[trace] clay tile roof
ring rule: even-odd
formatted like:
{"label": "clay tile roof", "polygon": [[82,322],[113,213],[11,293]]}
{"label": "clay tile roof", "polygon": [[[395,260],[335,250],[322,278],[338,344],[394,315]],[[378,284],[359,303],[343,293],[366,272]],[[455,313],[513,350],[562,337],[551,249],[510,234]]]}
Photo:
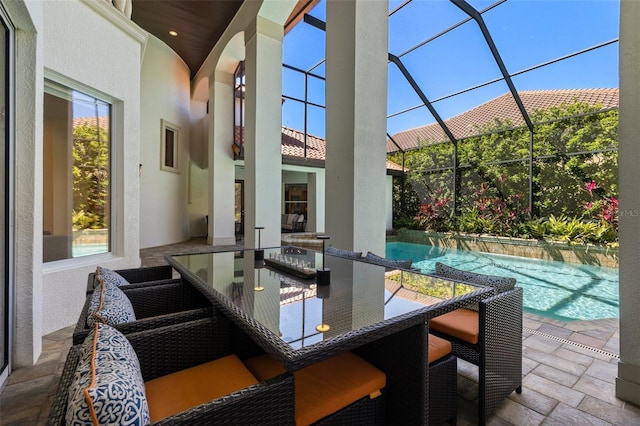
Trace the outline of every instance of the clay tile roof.
{"label": "clay tile roof", "polygon": [[[386,168],[387,170],[402,171],[402,166],[387,159],[386,162]],[[405,168],[405,172],[407,170],[409,170]]]}
{"label": "clay tile roof", "polygon": [[101,128],[109,128],[109,116],[100,116],[98,117],[77,117],[73,119],[73,127],[84,126],[95,126],[97,120]]}
{"label": "clay tile roof", "polygon": [[[281,151],[283,156],[287,157],[305,159],[304,144],[304,132],[282,126],[282,142]],[[326,144],[324,139],[313,135],[307,134],[307,139],[306,158],[313,160],[324,161],[326,157]],[[401,166],[387,159],[386,162],[386,170],[403,171]],[[240,127],[236,126],[235,131],[237,140],[240,136]]]}
{"label": "clay tile roof", "polygon": [[[304,133],[287,127],[282,126],[282,155],[287,156],[304,158]],[[315,136],[307,134],[307,148],[306,155],[308,159],[325,160],[326,152],[326,145],[324,140]]]}
{"label": "clay tile roof", "polygon": [[[293,129],[282,126],[282,155],[287,156],[304,158],[304,133]],[[326,156],[326,144],[324,139],[311,135],[307,134],[307,158],[325,161]],[[386,162],[386,170],[402,171],[402,167],[399,165],[387,159]]]}
{"label": "clay tile roof", "polygon": [[[525,125],[524,120],[511,93],[507,93],[465,112],[444,121],[455,137],[460,139],[472,136],[478,133],[478,128],[482,128],[488,124],[493,123],[496,118],[502,121],[510,121],[514,127]],[[602,109],[618,108],[618,89],[565,89],[563,90],[552,90],[524,91],[518,92],[530,117],[535,111],[576,101],[586,103],[590,105],[600,105]],[[434,143],[448,140],[444,132],[437,123],[427,125],[399,132],[392,136],[393,140],[404,150],[409,150],[417,148],[421,142]],[[387,152],[391,153],[399,151],[395,144],[388,139],[387,144]]]}

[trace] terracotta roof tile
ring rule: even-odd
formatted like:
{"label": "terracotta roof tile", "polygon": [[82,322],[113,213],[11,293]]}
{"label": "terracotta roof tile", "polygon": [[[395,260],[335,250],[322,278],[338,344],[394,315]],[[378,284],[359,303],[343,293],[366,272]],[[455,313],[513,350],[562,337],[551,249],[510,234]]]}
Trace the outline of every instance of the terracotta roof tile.
{"label": "terracotta roof tile", "polygon": [[[304,133],[297,130],[282,126],[282,155],[296,157],[304,158]],[[307,158],[325,161],[326,156],[326,144],[324,139],[311,135],[307,135]],[[386,169],[389,170],[402,171],[401,165],[399,165],[387,159],[386,162]]]}
{"label": "terracotta roof tile", "polygon": [[[304,158],[304,133],[287,127],[282,126],[282,155],[294,157],[299,157]],[[325,160],[326,154],[326,147],[325,140],[315,136],[307,134],[307,150],[306,155],[308,159]]]}
{"label": "terracotta roof tile", "polygon": [[72,123],[73,127],[84,126],[95,126],[97,120],[101,127],[105,128],[109,128],[109,116],[100,116],[98,117],[78,117],[74,118]]}
{"label": "terracotta roof tile", "polygon": [[[282,129],[282,155],[288,157],[304,159],[304,132],[283,126]],[[307,145],[306,158],[314,160],[324,161],[326,157],[326,144],[324,139],[316,136],[307,134]],[[401,166],[387,159],[386,162],[386,170],[402,171]],[[240,127],[236,125],[236,140],[240,135]]]}
{"label": "terracotta roof tile", "polygon": [[[482,128],[488,124],[493,123],[496,118],[505,121],[509,121],[515,126],[521,126],[525,124],[522,116],[515,101],[509,92],[472,109],[444,121],[455,137],[460,139],[472,136],[478,133],[478,128]],[[527,111],[530,115],[537,110],[546,109],[566,103],[577,101],[586,103],[590,105],[601,105],[602,109],[618,108],[618,89],[566,89],[560,90],[523,91],[518,92]],[[421,142],[433,143],[448,140],[444,132],[437,123],[427,125],[396,133],[392,137],[403,150],[409,150],[417,148]],[[387,153],[397,152],[398,148],[388,139],[387,144]]]}

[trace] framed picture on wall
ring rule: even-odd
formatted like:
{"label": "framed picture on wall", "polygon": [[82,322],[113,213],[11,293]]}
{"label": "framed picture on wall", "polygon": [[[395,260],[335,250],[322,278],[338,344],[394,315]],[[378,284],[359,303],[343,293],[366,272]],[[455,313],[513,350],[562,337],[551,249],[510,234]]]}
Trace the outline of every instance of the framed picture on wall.
{"label": "framed picture on wall", "polygon": [[179,163],[180,164],[179,157],[180,131],[180,127],[173,124],[161,118],[161,170],[167,171],[175,173],[180,173]]}

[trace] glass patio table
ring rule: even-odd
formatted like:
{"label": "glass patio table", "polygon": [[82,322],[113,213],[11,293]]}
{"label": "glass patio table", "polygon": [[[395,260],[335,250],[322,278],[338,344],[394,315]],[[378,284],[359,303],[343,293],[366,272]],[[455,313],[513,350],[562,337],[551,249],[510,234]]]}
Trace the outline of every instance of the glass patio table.
{"label": "glass patio table", "polygon": [[[263,349],[277,359],[291,372],[339,353],[351,350],[378,367],[387,374],[386,399],[386,414],[388,419],[405,424],[424,424],[427,419],[427,374],[428,323],[429,319],[486,297],[492,292],[490,288],[438,278],[407,270],[385,271],[384,267],[365,262],[332,256],[321,252],[295,247],[264,248],[264,261],[255,261],[254,250],[235,251],[167,256],[168,263],[210,299],[215,306]],[[323,268],[330,268],[330,284],[326,286],[317,285],[314,272]]]}

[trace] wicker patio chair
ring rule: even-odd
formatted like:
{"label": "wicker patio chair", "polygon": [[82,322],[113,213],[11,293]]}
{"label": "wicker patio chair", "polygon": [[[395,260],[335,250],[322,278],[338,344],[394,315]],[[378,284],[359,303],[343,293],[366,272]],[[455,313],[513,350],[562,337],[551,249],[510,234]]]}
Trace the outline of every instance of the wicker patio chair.
{"label": "wicker patio chair", "polygon": [[[145,385],[145,397],[148,404],[152,424],[175,425],[214,424],[231,424],[292,425],[294,416],[294,386],[292,374],[286,372],[270,380],[258,381],[238,360],[228,329],[214,317],[208,318],[130,334],[126,336],[139,361],[140,373]],[[85,370],[77,370],[83,349],[83,345],[74,345],[69,352],[48,419],[48,425],[64,425],[70,397],[74,390],[70,388],[75,377]],[[217,395],[217,386],[232,387],[237,383],[229,385],[230,375],[241,375],[245,380],[248,373],[252,384],[209,400],[201,401],[210,394]],[[169,398],[167,406],[181,407],[193,400],[197,401],[195,406],[184,407],[164,418],[166,406],[160,406],[158,412],[158,398]],[[234,359],[233,369],[226,369],[220,376],[221,380],[216,380],[220,368],[217,363],[226,359]],[[181,392],[171,401],[171,389],[198,389],[182,400],[188,392]],[[96,375],[101,374],[103,370],[95,369]],[[177,386],[171,387],[172,380],[176,380]]]}
{"label": "wicker patio chair", "polygon": [[432,319],[429,324],[429,332],[452,342],[452,352],[458,357],[479,366],[478,411],[479,424],[484,424],[487,416],[495,410],[513,390],[520,394],[522,390],[522,305],[523,292],[521,288],[515,287],[509,290],[504,290],[516,284],[513,278],[497,277],[457,270],[437,263],[435,276],[485,285],[492,285],[497,289],[494,295],[478,303],[477,311],[475,305],[470,309],[462,308]]}
{"label": "wicker patio chair", "polygon": [[[161,265],[163,266],[143,267],[139,268],[123,269],[114,271],[123,277],[127,281],[131,283],[125,287],[130,288],[145,287],[150,285],[163,284],[180,281],[180,279],[174,279],[172,266],[167,265]],[[96,278],[96,273],[92,272],[88,276],[87,286],[86,290],[87,294],[91,293],[99,282]]]}
{"label": "wicker patio chair", "polygon": [[[119,287],[129,300],[135,314],[135,321],[121,323],[112,325],[124,334],[150,329],[210,316],[213,311],[212,303],[190,283],[178,280],[166,283],[146,286],[123,286]],[[88,314],[92,298],[95,296],[91,292],[87,297],[79,318],[73,333],[73,344],[80,344],[91,330],[87,323]]]}

